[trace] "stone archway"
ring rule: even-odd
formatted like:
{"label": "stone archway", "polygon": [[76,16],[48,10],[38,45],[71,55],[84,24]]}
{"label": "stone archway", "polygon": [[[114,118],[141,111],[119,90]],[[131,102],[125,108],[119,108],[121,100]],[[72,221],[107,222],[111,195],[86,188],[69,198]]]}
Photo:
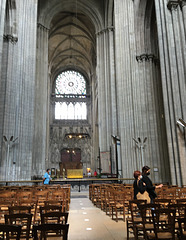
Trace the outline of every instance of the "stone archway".
{"label": "stone archway", "polygon": [[[51,144],[57,144],[59,150],[64,147],[71,148],[65,140],[57,136],[54,141],[52,137],[50,129],[55,128],[59,128],[59,132],[70,132],[72,128],[81,129],[92,129],[91,138],[85,144],[83,151],[82,158],[86,160],[89,167],[96,158],[98,153],[98,141],[93,139],[97,138],[98,133],[94,130],[95,122],[98,123],[96,111],[97,104],[95,100],[97,92],[95,90],[96,80],[96,33],[101,27],[103,19],[102,18],[99,11],[99,1],[97,5],[92,3],[95,1],[88,1],[84,2],[71,0],[56,1],[39,1],[38,18],[38,46],[40,50],[38,50],[37,79],[38,85],[40,89],[36,88],[36,98],[37,106],[40,102],[41,109],[36,110],[35,138],[40,140],[45,147],[41,153],[41,156],[43,168],[49,167],[53,167],[57,168],[57,163],[51,163],[50,158],[50,154]],[[89,110],[88,121],[72,123],[66,121],[62,123],[56,122],[53,116],[53,106],[51,103],[51,96],[56,75],[60,72],[68,69],[74,69],[84,74],[90,86],[89,91],[92,101],[88,106]],[[50,120],[47,122],[43,122],[43,139],[40,138],[41,134],[39,133],[41,121],[43,121],[43,114]],[[38,152],[34,154],[34,159],[38,158]],[[39,95],[42,90],[43,96]],[[44,63],[42,59],[45,59]]]}

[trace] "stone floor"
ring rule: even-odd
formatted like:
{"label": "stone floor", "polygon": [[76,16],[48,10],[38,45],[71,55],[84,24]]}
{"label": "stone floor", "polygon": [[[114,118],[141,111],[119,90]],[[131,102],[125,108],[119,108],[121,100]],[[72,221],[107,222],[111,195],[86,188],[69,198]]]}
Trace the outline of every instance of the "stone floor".
{"label": "stone floor", "polygon": [[78,193],[76,192],[71,193],[71,199],[69,215],[69,236],[68,240],[126,240],[126,224],[124,221],[120,220],[117,222],[113,220],[108,216],[103,211],[96,207],[91,202],[88,197],[88,191],[86,192],[82,192]]}

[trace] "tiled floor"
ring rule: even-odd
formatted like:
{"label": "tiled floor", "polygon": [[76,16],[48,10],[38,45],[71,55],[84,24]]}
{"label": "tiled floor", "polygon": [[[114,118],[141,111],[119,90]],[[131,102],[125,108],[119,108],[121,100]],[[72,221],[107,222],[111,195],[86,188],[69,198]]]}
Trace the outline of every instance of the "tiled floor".
{"label": "tiled floor", "polygon": [[94,206],[88,197],[88,192],[83,192],[79,193],[71,193],[71,199],[69,215],[69,240],[126,240],[126,223],[120,219],[117,223],[113,220],[102,211],[98,208]]}

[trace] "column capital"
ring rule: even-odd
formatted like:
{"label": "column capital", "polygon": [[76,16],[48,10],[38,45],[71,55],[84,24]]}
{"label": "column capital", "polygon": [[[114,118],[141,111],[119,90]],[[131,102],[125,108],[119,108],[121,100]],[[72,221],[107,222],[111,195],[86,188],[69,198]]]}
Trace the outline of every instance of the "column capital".
{"label": "column capital", "polygon": [[115,27],[114,29],[114,26],[108,26],[108,27],[101,30],[96,33],[96,35],[98,35],[102,34],[106,32],[114,31]]}
{"label": "column capital", "polygon": [[170,11],[174,11],[172,10],[176,11],[180,3],[179,0],[169,0],[167,4],[167,7]]}
{"label": "column capital", "polygon": [[151,62],[158,63],[158,58],[153,54],[149,54],[143,53],[143,54],[136,56],[136,58],[137,62],[141,63],[142,62]]}
{"label": "column capital", "polygon": [[37,23],[37,27],[43,30],[48,31],[49,31],[49,29],[40,23]]}
{"label": "column capital", "polygon": [[3,38],[5,42],[11,42],[12,44],[16,44],[18,40],[18,38],[10,34],[6,34],[8,35],[3,35]]}

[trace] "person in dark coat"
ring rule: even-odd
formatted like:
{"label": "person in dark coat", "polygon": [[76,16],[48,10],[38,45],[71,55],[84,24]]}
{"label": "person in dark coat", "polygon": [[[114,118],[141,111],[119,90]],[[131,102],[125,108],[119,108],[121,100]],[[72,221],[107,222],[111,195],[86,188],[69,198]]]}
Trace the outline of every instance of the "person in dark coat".
{"label": "person in dark coat", "polygon": [[137,199],[136,195],[140,192],[142,194],[144,193],[146,189],[146,185],[145,184],[142,180],[142,173],[139,171],[134,171],[134,177],[135,179],[133,184],[134,190],[134,199]]}
{"label": "person in dark coat", "polygon": [[157,185],[158,186],[153,186],[151,179],[148,177],[150,174],[150,167],[146,166],[145,165],[142,169],[142,180],[146,185],[146,189],[149,194],[150,199],[151,197],[151,202],[153,202],[153,201],[157,196],[156,192],[155,191],[156,188],[162,188],[163,184]]}

